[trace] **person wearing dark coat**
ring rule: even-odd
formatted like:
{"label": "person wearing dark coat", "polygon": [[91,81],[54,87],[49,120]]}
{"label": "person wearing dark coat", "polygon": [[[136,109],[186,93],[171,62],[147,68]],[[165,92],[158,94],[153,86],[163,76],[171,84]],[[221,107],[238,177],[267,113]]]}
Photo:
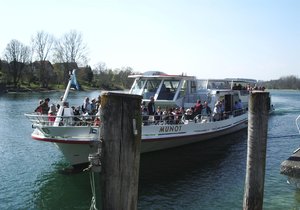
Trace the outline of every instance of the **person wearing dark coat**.
{"label": "person wearing dark coat", "polygon": [[149,102],[147,107],[148,109],[148,115],[154,115],[156,110],[155,108],[154,97],[152,97],[154,96],[150,97],[150,102]]}

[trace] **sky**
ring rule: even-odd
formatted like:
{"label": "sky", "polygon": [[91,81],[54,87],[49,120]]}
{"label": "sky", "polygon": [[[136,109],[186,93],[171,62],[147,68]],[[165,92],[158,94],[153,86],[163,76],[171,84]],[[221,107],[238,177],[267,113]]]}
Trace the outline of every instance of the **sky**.
{"label": "sky", "polygon": [[224,78],[248,78],[268,81],[286,76],[300,76],[300,0],[294,0],[25,0],[0,0],[1,6],[0,55],[1,59],[7,45],[11,40],[15,39],[26,45],[30,44],[31,37],[41,30],[53,35],[58,39],[73,29],[82,34],[83,41],[88,48],[89,65],[93,68],[100,63],[105,63],[108,68],[132,67],[135,72],[160,71],[170,74],[185,74],[205,78],[219,79]]}

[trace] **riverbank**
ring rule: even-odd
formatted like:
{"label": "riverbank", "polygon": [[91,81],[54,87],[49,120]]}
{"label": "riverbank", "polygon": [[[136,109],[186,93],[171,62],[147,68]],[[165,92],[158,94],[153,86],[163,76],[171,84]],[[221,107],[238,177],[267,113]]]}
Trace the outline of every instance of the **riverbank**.
{"label": "riverbank", "polygon": [[[18,88],[12,87],[7,87],[9,88],[4,88],[0,89],[0,93],[20,93],[37,92],[41,92],[39,93],[46,92],[61,92],[65,91],[65,88],[59,88],[61,87],[55,88],[50,88],[32,87],[16,87]],[[100,89],[93,87],[89,87],[88,86],[81,88],[80,92],[81,91],[96,91]],[[108,91],[116,91],[121,89],[108,89],[110,90],[105,90]],[[123,91],[122,89],[121,91]]]}

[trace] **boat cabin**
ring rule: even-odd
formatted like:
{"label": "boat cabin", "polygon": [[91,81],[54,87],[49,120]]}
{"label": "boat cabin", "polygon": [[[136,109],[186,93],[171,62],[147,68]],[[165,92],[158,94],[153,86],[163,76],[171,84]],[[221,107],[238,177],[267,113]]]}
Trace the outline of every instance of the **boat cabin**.
{"label": "boat cabin", "polygon": [[136,78],[129,92],[131,94],[137,94],[143,96],[143,101],[150,102],[150,97],[154,97],[156,103],[163,107],[179,106],[181,99],[188,95],[192,95],[192,94],[196,93],[197,83],[196,78],[192,76],[176,75],[169,75],[162,72],[155,71],[146,72],[141,75],[130,75],[131,78]]}
{"label": "boat cabin", "polygon": [[[244,80],[232,79],[197,79],[193,76],[179,75],[170,75],[163,72],[155,71],[149,71],[139,75],[130,75],[131,78],[136,78],[129,92],[131,94],[136,94],[141,95],[146,103],[150,101],[150,97],[154,97],[155,104],[163,108],[176,107],[183,107],[188,108],[194,106],[197,100],[206,101],[212,106],[220,98],[224,98],[227,104],[228,109],[232,109],[234,102],[242,98],[242,102],[246,107],[248,98],[243,98],[240,90],[233,91],[233,86],[237,81],[239,85]],[[250,81],[246,81],[247,85]]]}

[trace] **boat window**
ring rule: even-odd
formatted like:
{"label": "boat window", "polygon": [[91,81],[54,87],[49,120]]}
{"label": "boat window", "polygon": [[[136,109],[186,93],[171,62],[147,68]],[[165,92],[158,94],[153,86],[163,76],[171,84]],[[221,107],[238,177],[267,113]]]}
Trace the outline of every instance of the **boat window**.
{"label": "boat window", "polygon": [[196,86],[196,81],[191,81],[191,91],[190,89],[191,93],[195,93],[196,92],[197,84]]}
{"label": "boat window", "polygon": [[223,80],[209,80],[207,84],[207,89],[231,89],[231,86],[229,81]]}
{"label": "boat window", "polygon": [[184,97],[187,93],[186,94],[187,90],[187,82],[188,81],[184,80],[183,81],[181,88],[179,92],[179,94],[178,98]]}
{"label": "boat window", "polygon": [[197,80],[197,90],[200,90],[207,89],[207,80]]}
{"label": "boat window", "polygon": [[134,94],[141,94],[142,90],[142,88],[143,88],[146,81],[145,79],[139,79],[138,81],[137,79],[134,85],[131,90],[131,93]]}
{"label": "boat window", "polygon": [[153,79],[149,80],[147,80],[143,93],[143,97],[144,99],[148,99],[152,96],[156,96],[155,95],[159,86],[161,82],[161,80]]}
{"label": "boat window", "polygon": [[174,97],[180,83],[180,80],[164,80],[160,91],[157,99],[160,100],[173,100]]}

